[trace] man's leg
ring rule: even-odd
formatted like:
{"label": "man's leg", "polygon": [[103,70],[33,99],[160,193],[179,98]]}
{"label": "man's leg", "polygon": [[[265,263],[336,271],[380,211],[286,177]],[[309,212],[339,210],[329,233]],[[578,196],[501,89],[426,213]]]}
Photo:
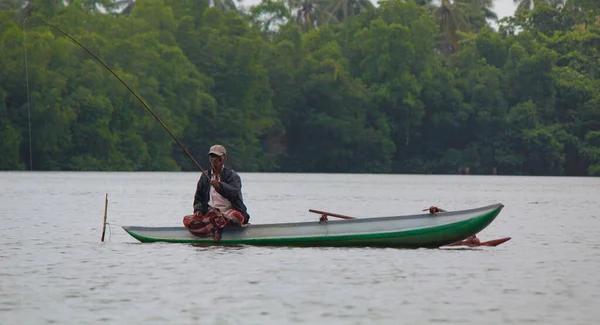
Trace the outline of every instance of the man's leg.
{"label": "man's leg", "polygon": [[238,225],[243,225],[245,219],[243,214],[239,211],[232,209],[231,209],[227,211],[223,214],[231,221],[231,223]]}
{"label": "man's leg", "polygon": [[206,216],[200,216],[188,215],[183,218],[183,223],[187,230],[191,233],[196,236],[202,237],[208,234],[213,228],[213,226],[210,221],[210,217]]}

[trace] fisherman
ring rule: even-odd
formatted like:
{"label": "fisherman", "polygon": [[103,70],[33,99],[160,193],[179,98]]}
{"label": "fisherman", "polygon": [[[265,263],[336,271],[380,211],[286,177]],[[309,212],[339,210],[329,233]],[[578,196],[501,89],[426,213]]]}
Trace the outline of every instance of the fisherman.
{"label": "fisherman", "polygon": [[231,224],[245,226],[249,220],[247,209],[243,201],[241,189],[242,185],[240,176],[233,170],[228,168],[224,165],[227,158],[226,150],[224,146],[215,143],[208,152],[211,169],[207,171],[210,181],[203,172],[198,182],[193,204],[194,214],[185,216],[183,220],[184,226],[193,234],[197,236],[203,236],[211,234],[217,243],[220,239],[221,234],[220,229]]}

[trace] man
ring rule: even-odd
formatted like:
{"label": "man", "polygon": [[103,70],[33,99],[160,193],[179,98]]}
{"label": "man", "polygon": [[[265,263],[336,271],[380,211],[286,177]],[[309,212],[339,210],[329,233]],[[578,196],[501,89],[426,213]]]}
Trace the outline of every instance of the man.
{"label": "man", "polygon": [[238,174],[224,165],[227,158],[226,150],[224,146],[216,144],[211,147],[208,153],[211,169],[207,171],[210,181],[203,172],[198,182],[193,204],[194,214],[189,216],[185,216],[183,221],[184,225],[192,234],[200,236],[211,233],[217,242],[220,238],[220,229],[229,224],[245,225],[249,221],[249,217],[246,206],[244,204],[241,189],[242,185],[241,180]]}

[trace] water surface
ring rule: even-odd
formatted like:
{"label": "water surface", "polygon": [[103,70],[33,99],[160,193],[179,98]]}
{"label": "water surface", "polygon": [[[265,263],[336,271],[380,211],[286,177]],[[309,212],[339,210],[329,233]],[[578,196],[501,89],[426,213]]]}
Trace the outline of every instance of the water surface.
{"label": "water surface", "polygon": [[[253,224],[315,220],[319,217],[307,211],[312,208],[360,217],[413,214],[433,204],[449,210],[472,208],[500,202],[506,205],[500,216],[478,236],[483,240],[509,236],[514,239],[496,248],[415,249],[339,248],[201,247],[184,244],[140,244],[126,234],[118,225],[179,226],[183,215],[190,214],[198,173],[0,173],[0,324],[298,324],[600,324],[600,178],[577,178],[470,176],[281,174],[242,174],[243,191]],[[108,218],[113,227],[104,244],[100,240],[105,193],[109,193]]]}

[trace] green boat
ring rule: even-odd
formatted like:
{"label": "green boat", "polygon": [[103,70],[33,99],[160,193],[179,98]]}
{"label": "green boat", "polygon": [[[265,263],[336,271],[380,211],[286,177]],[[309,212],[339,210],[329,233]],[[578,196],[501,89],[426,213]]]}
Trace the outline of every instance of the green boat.
{"label": "green boat", "polygon": [[[476,234],[488,226],[497,216],[504,206],[500,203],[484,207],[468,210],[385,217],[379,217],[359,219],[343,217],[350,220],[327,220],[326,216],[341,216],[324,212],[320,221],[307,222],[249,225],[245,227],[225,227],[219,245],[302,246],[360,247],[435,248],[458,242]],[[206,245],[216,245],[212,237],[197,237],[188,232],[185,227],[148,227],[124,226],[123,229],[133,237],[143,243],[152,242],[187,243]]]}

